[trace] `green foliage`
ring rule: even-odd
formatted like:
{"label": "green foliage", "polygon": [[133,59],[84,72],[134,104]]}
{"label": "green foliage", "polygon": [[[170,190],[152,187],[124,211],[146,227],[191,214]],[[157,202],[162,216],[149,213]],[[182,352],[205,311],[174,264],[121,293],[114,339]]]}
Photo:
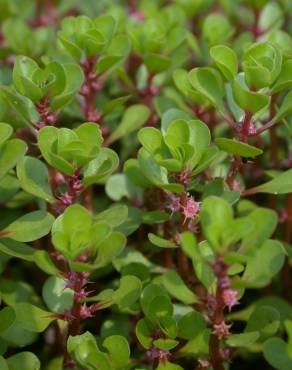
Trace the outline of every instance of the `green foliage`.
{"label": "green foliage", "polygon": [[69,0],[39,1],[0,0],[0,370],[156,370],[261,368],[292,369],[292,324],[291,269],[292,259],[291,214],[292,174],[291,165],[292,60],[291,13],[289,0],[204,0],[83,1]]}

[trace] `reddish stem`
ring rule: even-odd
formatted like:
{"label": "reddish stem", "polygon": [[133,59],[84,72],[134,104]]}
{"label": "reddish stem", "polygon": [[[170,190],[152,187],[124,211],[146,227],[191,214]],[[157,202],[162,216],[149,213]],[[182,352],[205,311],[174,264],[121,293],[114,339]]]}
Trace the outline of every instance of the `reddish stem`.
{"label": "reddish stem", "polygon": [[81,63],[81,66],[83,70],[85,79],[83,84],[80,90],[80,94],[82,98],[82,109],[85,117],[87,121],[94,122],[99,122],[101,118],[101,114],[96,109],[95,105],[95,101],[97,94],[101,89],[101,85],[97,78],[97,74],[94,70],[97,58],[96,56],[86,58],[85,62]]}
{"label": "reddish stem", "polygon": [[61,194],[58,198],[58,200],[55,206],[55,209],[58,214],[62,213],[66,208],[74,203],[75,203],[77,197],[83,192],[84,188],[82,181],[79,178],[80,173],[78,169],[73,176],[64,176],[64,181],[67,185],[68,187],[67,191]]}
{"label": "reddish stem", "polygon": [[50,106],[50,98],[47,96],[43,97],[37,104],[36,102],[36,108],[40,116],[40,118],[37,124],[37,128],[40,129],[46,126],[52,126],[56,123],[58,116],[56,112],[52,112]]}
{"label": "reddish stem", "polygon": [[233,159],[230,169],[230,170],[226,179],[226,183],[227,183],[231,191],[235,189],[235,181],[236,177],[242,166],[242,161],[240,157],[238,156],[234,156]]}

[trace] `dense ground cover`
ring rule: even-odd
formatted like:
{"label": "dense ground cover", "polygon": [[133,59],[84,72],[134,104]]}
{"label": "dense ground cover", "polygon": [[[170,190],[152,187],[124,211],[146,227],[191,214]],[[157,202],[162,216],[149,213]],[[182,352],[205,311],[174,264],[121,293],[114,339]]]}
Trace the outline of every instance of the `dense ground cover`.
{"label": "dense ground cover", "polygon": [[292,71],[291,0],[98,0],[0,0],[0,370],[88,370],[156,370],[292,369],[292,143],[291,139]]}

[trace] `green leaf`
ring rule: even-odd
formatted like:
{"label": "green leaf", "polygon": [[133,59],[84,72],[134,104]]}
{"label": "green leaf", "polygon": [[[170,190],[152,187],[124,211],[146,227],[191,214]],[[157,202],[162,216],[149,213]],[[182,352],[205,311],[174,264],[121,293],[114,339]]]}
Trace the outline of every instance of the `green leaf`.
{"label": "green leaf", "polygon": [[263,153],[264,152],[260,149],[250,145],[233,139],[223,138],[216,138],[215,141],[216,145],[221,149],[225,151],[230,154],[237,155],[243,157],[254,157],[259,155]]}
{"label": "green leaf", "polygon": [[223,43],[226,43],[233,34],[234,33],[234,29],[229,22],[228,18],[220,14],[213,13],[204,18],[202,32],[204,38],[210,46]]}
{"label": "green leaf", "polygon": [[13,128],[8,124],[0,122],[0,146],[11,136],[13,132]]}
{"label": "green leaf", "polygon": [[125,275],[127,276],[123,276],[120,280],[120,286],[115,292],[113,296],[114,301],[118,304],[120,308],[122,308],[129,307],[139,299],[141,292],[142,288],[142,284],[141,282],[137,277],[129,275]]}
{"label": "green leaf", "polygon": [[50,275],[58,275],[61,273],[60,272],[52,260],[48,252],[44,250],[36,250],[34,256],[34,261],[37,266],[43,271]]}
{"label": "green leaf", "polygon": [[51,313],[29,303],[17,303],[14,307],[17,322],[25,329],[29,331],[36,332],[43,332],[48,326],[51,322],[55,320],[53,317],[49,317]]}
{"label": "green leaf", "polygon": [[266,361],[276,369],[281,370],[286,370],[290,368],[292,368],[292,359],[289,355],[288,352],[288,348],[287,344],[283,339],[274,337],[276,338],[271,338],[266,341],[263,346],[263,353],[266,360]]}
{"label": "green leaf", "polygon": [[169,297],[164,295],[160,295],[162,296],[157,296],[152,299],[149,303],[148,311],[147,316],[151,321],[155,323],[159,323],[162,319],[162,321],[171,316],[172,316],[173,312],[173,306]]}
{"label": "green leaf", "polygon": [[113,232],[110,236],[105,239],[98,247],[97,252],[97,257],[95,261],[96,266],[100,268],[112,262],[113,258],[114,258],[121,253],[121,252],[124,248],[126,244],[126,238],[123,233],[117,232]]}
{"label": "green leaf", "polygon": [[182,370],[184,369],[180,366],[176,364],[172,363],[171,363],[167,361],[168,362],[163,362],[159,363],[159,366],[155,369],[158,370]]}
{"label": "green leaf", "polygon": [[280,50],[272,44],[267,42],[259,42],[253,44],[246,49],[244,53],[242,63],[246,81],[249,86],[257,90],[272,85],[275,80],[279,74],[281,70],[282,62],[282,54]]}
{"label": "green leaf", "polygon": [[195,294],[187,287],[182,279],[178,274],[176,271],[169,271],[164,274],[163,273],[163,278],[162,280],[163,284],[169,293],[170,294],[177,299],[182,302],[186,304],[192,304],[198,302],[198,300]]}
{"label": "green leaf", "polygon": [[279,93],[279,92],[289,88],[292,86],[292,76],[291,78],[292,72],[292,59],[289,59],[283,63],[281,71],[275,83],[272,88],[272,94],[274,94]]}
{"label": "green leaf", "polygon": [[128,135],[132,132],[140,128],[148,119],[150,115],[150,111],[148,107],[142,105],[136,104],[138,105],[133,105],[126,110],[124,114],[121,122],[113,133],[108,137],[108,143],[112,143],[126,135]]}
{"label": "green leaf", "polygon": [[16,315],[14,310],[10,307],[4,307],[0,312],[0,333],[7,330],[8,328],[12,326],[16,319]]}
{"label": "green leaf", "polygon": [[152,234],[154,233],[150,233],[149,232],[148,237],[151,243],[161,248],[177,248],[177,245],[170,241],[157,236],[158,235]]}
{"label": "green leaf", "polygon": [[73,260],[83,252],[92,246],[92,237],[95,236],[91,234],[92,230],[92,223],[91,216],[87,209],[79,205],[75,204],[66,208],[65,212],[56,219],[52,228],[52,241],[56,249],[69,259]]}
{"label": "green leaf", "polygon": [[18,370],[22,368],[26,370],[40,370],[41,366],[40,362],[36,355],[30,352],[20,352],[10,357],[6,360],[9,368],[9,370]]}
{"label": "green leaf", "polygon": [[174,121],[180,119],[188,121],[193,118],[192,117],[192,116],[184,111],[177,109],[173,108],[168,110],[163,114],[161,124],[161,130],[163,135],[165,135],[170,124]]}
{"label": "green leaf", "polygon": [[172,339],[168,339],[169,338],[165,339],[157,339],[153,341],[153,345],[157,348],[164,350],[171,350],[175,348],[179,343],[179,341]]}
{"label": "green leaf", "polygon": [[157,297],[161,298],[161,296],[165,296],[169,301],[169,298],[166,291],[164,287],[160,285],[152,283],[150,283],[144,288],[140,297],[140,301],[142,309],[144,313],[147,317],[150,316],[150,303]]}
{"label": "green leaf", "polygon": [[33,73],[37,70],[39,70],[37,63],[29,57],[19,55],[16,58],[13,70],[13,83],[19,93],[29,98],[35,102],[39,101],[43,95],[42,91],[32,80]]}
{"label": "green leaf", "polygon": [[52,166],[57,169],[61,172],[67,175],[72,176],[74,173],[74,166],[55,152],[57,150],[58,136],[58,129],[52,126],[48,126],[41,129],[38,134],[38,144],[41,152],[45,160]]}
{"label": "green leaf", "polygon": [[74,292],[72,289],[66,288],[66,283],[64,279],[59,278],[55,276],[52,276],[47,279],[42,288],[42,295],[44,300],[50,311],[57,313],[62,313],[67,310],[70,310],[73,304],[74,298]]}
{"label": "green leaf", "polygon": [[8,171],[14,167],[17,163],[24,155],[27,149],[27,146],[25,142],[19,139],[12,139],[5,142],[4,143],[0,148],[0,178],[2,178]]}
{"label": "green leaf", "polygon": [[153,154],[162,146],[162,136],[161,131],[155,128],[151,127],[146,127],[139,130],[138,134],[138,138],[143,147],[149,152]]}
{"label": "green leaf", "polygon": [[276,228],[278,219],[275,211],[269,209],[257,207],[248,215],[248,219],[252,222],[253,226],[252,230],[250,230],[248,234],[243,238],[241,246],[241,250],[246,250],[261,246],[273,233]]}
{"label": "green leaf", "polygon": [[157,163],[154,159],[151,154],[147,152],[144,148],[141,148],[138,155],[138,162],[144,176],[146,176],[149,181],[153,184],[157,186],[160,186],[168,184],[168,181],[167,170],[163,167],[157,164]]}
{"label": "green leaf", "polygon": [[96,183],[102,183],[106,182],[107,178],[118,168],[119,164],[119,158],[116,152],[108,148],[101,148],[95,159],[94,159],[88,163],[84,170],[84,175],[83,184],[86,186]]}
{"label": "green leaf", "polygon": [[84,80],[83,70],[78,66],[80,65],[68,63],[63,65],[65,71],[66,79],[66,86],[64,91],[59,95],[53,97],[50,102],[50,107],[54,112],[62,108],[71,102],[74,98],[76,94],[79,90]]}
{"label": "green leaf", "polygon": [[1,86],[0,94],[3,99],[13,111],[17,113],[18,118],[22,121],[24,121],[27,125],[31,127],[31,125],[37,122],[39,118],[39,115],[33,103],[27,98],[16,93],[16,91],[10,86]]}
{"label": "green leaf", "polygon": [[35,249],[23,243],[18,242],[10,239],[2,238],[0,240],[0,251],[10,256],[19,258],[23,259],[27,261],[33,261],[34,259]]}
{"label": "green leaf", "polygon": [[68,351],[71,356],[77,363],[83,367],[94,370],[111,370],[109,358],[106,354],[100,351],[98,347],[95,339],[93,335],[86,331],[83,335],[70,336],[67,342]]}
{"label": "green leaf", "polygon": [[180,235],[181,247],[186,255],[190,258],[193,259],[197,257],[198,255],[198,247],[196,238],[194,234],[188,231],[185,231]]}
{"label": "green leaf", "polygon": [[246,191],[248,194],[263,193],[280,194],[284,194],[292,192],[292,169],[290,169],[278,175],[273,179],[268,182],[253,188],[249,189]]}
{"label": "green leaf", "polygon": [[0,281],[0,290],[3,301],[9,306],[13,306],[17,303],[22,302],[27,302],[38,305],[40,304],[40,300],[32,286],[22,281],[17,280],[13,280],[2,278]]}
{"label": "green leaf", "polygon": [[244,110],[251,113],[256,113],[265,107],[269,104],[270,98],[266,95],[248,90],[242,87],[237,81],[233,81],[232,86],[232,88],[233,96],[237,104]]}
{"label": "green leaf", "polygon": [[122,204],[115,204],[109,208],[99,213],[95,216],[95,221],[102,222],[104,222],[108,224],[112,227],[116,227],[120,225],[127,220],[128,214],[128,208],[126,205]]}
{"label": "green leaf", "polygon": [[193,311],[188,313],[181,318],[178,323],[178,335],[179,337],[187,340],[191,340],[195,338],[201,332],[205,330],[207,326],[206,320],[202,314],[196,311]]}
{"label": "green leaf", "polygon": [[147,349],[150,348],[152,341],[153,341],[152,336],[152,335],[154,328],[152,324],[149,320],[144,318],[144,319],[139,320],[136,326],[135,331],[137,338],[142,346]]}
{"label": "green leaf", "polygon": [[213,46],[210,50],[210,55],[214,61],[216,65],[223,75],[228,81],[233,80],[237,73],[238,68],[237,61],[237,56],[235,52],[231,49],[228,47],[224,45],[216,45],[218,46]]}
{"label": "green leaf", "polygon": [[131,183],[126,175],[120,173],[112,175],[106,182],[105,191],[106,193],[112,200],[119,201],[124,197],[131,199],[135,196],[135,186]]}
{"label": "green leaf", "polygon": [[69,55],[78,61],[79,61],[82,55],[82,51],[77,45],[72,42],[70,42],[66,36],[65,32],[61,31],[59,31],[58,34],[58,39],[63,47]]}
{"label": "green leaf", "polygon": [[231,222],[233,218],[233,213],[231,205],[228,202],[221,198],[213,196],[209,196],[203,200],[200,215],[201,224],[206,238],[213,248],[218,251],[222,251],[226,247],[222,240],[222,235],[223,231],[229,227]]}
{"label": "green leaf", "polygon": [[279,122],[286,117],[291,114],[292,110],[292,91],[290,91],[285,97],[277,113],[271,122],[274,124],[278,122]]}
{"label": "green leaf", "polygon": [[257,341],[260,335],[258,331],[252,331],[252,332],[237,334],[233,334],[228,337],[226,341],[227,344],[232,347],[248,347],[250,346]]}
{"label": "green leaf", "polygon": [[253,254],[249,256],[246,268],[244,273],[242,277],[242,281],[245,286],[259,288],[263,287],[269,284],[274,275],[278,273],[282,267],[285,260],[285,251],[281,243],[275,240],[267,240],[259,247],[255,250]]}
{"label": "green leaf", "polygon": [[224,93],[223,83],[221,77],[217,71],[209,67],[202,67],[193,69],[189,73],[189,80],[191,84],[207,101],[221,111],[223,108],[223,99],[225,92]]}
{"label": "green leaf", "polygon": [[34,212],[28,213],[18,219],[12,223],[1,232],[4,236],[17,241],[23,242],[27,242],[39,239],[44,236],[48,234],[51,228],[54,221],[54,217],[50,213],[43,211],[36,211]]}
{"label": "green leaf", "polygon": [[170,214],[163,211],[149,211],[151,212],[147,212],[143,213],[142,218],[143,223],[149,224],[166,222],[167,221],[170,219]]}
{"label": "green leaf", "polygon": [[122,106],[130,99],[131,95],[125,95],[127,96],[122,96],[111,100],[107,102],[103,108],[103,115],[106,116],[117,108],[121,107]]}
{"label": "green leaf", "polygon": [[22,160],[18,162],[17,167],[17,175],[21,185],[24,190],[28,192],[28,193],[45,200],[50,203],[53,203],[55,199],[52,194],[51,188],[49,184],[48,170],[45,164],[36,158],[27,156],[25,156]]}
{"label": "green leaf", "polygon": [[1,356],[0,357],[0,368],[3,370],[9,370],[6,360]]}
{"label": "green leaf", "polygon": [[288,340],[287,344],[288,348],[288,352],[291,359],[292,357],[292,321],[286,320],[284,324],[285,324],[285,328],[288,335]]}
{"label": "green leaf", "polygon": [[130,357],[130,350],[129,345],[127,341],[123,336],[117,335],[113,335],[108,337],[103,341],[103,347],[106,348],[109,353],[110,357],[111,363],[115,368],[119,368],[124,367],[129,363]]}
{"label": "green leaf", "polygon": [[211,165],[213,161],[215,161],[218,156],[219,152],[218,148],[214,146],[211,146],[207,148],[206,149],[202,154],[202,156],[199,162],[195,168],[192,172],[193,177],[194,176],[198,174],[204,170],[209,166]]}
{"label": "green leaf", "polygon": [[144,58],[144,62],[146,66],[150,72],[155,74],[160,73],[170,68],[172,62],[171,58],[164,55],[159,54],[149,53]]}
{"label": "green leaf", "polygon": [[187,97],[198,103],[202,101],[201,97],[199,92],[194,89],[191,84],[188,77],[188,72],[182,69],[179,69],[174,71],[173,75],[173,79],[176,86],[179,91],[180,91]]}
{"label": "green leaf", "polygon": [[260,334],[259,340],[264,340],[271,336],[275,335],[279,328],[280,322],[280,316],[279,312],[275,309],[271,307],[267,306],[260,306],[255,309],[252,313],[245,328],[245,332],[251,332],[258,331]]}

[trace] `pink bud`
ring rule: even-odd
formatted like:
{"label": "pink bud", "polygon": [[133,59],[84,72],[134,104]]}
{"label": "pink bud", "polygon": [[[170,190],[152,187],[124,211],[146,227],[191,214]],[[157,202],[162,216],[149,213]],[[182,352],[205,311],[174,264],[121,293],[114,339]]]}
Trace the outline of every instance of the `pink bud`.
{"label": "pink bud", "polygon": [[236,289],[228,289],[224,290],[222,295],[223,297],[224,304],[228,307],[229,311],[231,311],[232,307],[239,304],[238,300],[237,299],[238,290]]}
{"label": "pink bud", "polygon": [[172,194],[170,194],[169,197],[169,203],[170,204],[166,205],[166,208],[170,209],[172,213],[177,212],[180,210],[181,206],[180,202],[180,198]]}

